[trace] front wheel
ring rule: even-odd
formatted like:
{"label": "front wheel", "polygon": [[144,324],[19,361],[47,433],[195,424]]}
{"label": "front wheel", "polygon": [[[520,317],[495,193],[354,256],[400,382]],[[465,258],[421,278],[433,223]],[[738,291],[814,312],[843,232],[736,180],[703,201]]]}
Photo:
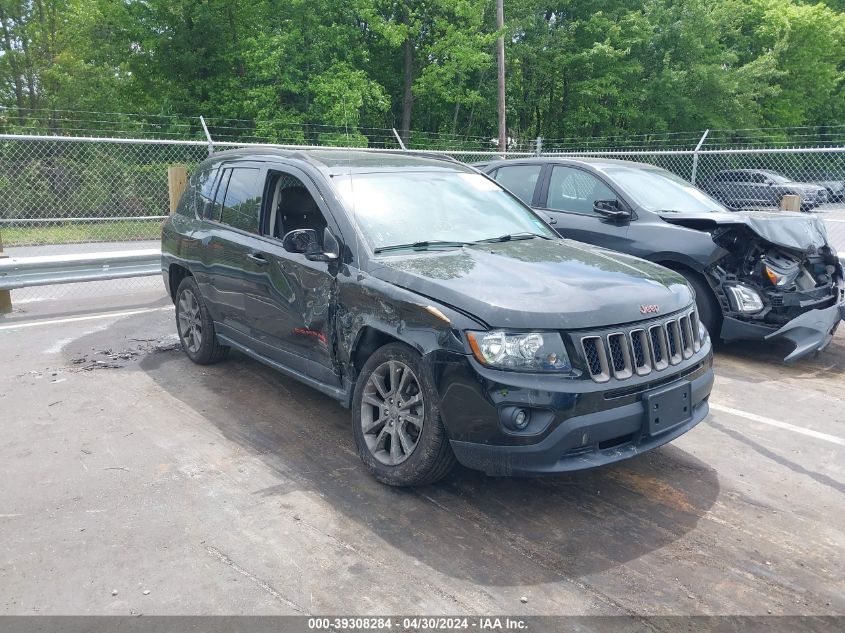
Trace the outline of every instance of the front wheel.
{"label": "front wheel", "polygon": [[360,457],[376,479],[388,485],[411,486],[433,483],[446,475],[454,465],[455,459],[439,414],[439,398],[428,369],[417,352],[408,346],[400,343],[390,343],[376,350],[363,367],[356,383],[352,408],[353,434]]}
{"label": "front wheel", "polygon": [[704,279],[693,273],[683,271],[679,271],[695,291],[696,306],[698,311],[699,318],[710,334],[711,338],[715,341],[719,341],[723,318],[722,311],[716,298],[713,291]]}

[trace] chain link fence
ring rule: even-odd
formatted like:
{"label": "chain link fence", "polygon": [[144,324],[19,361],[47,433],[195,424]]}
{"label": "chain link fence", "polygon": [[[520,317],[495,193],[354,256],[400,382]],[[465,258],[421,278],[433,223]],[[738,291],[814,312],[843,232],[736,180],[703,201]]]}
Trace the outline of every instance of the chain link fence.
{"label": "chain link fence", "polygon": [[[208,140],[161,139],[103,138],[0,133],[0,237],[7,253],[16,256],[81,253],[157,246],[162,222],[169,211],[167,167],[174,164],[186,165],[189,172],[210,153]],[[845,143],[816,142],[814,147],[783,147],[770,140],[767,147],[752,147],[748,141],[715,135],[709,139],[698,136],[673,137],[665,142],[618,143],[612,147],[597,147],[595,140],[585,139],[582,143],[535,140],[511,144],[520,151],[507,151],[507,159],[534,156],[599,157],[641,162],[662,167],[693,183],[731,208],[776,209],[785,195],[798,195],[800,207],[821,214],[827,222],[832,243],[845,252]],[[117,293],[162,287],[157,277],[17,290],[12,292],[15,305],[45,298],[76,297],[107,289]],[[433,137],[411,132],[407,148],[449,155],[461,162],[474,163],[502,157],[490,148],[491,140]],[[394,130],[380,131],[381,136],[348,135],[339,130],[298,136],[297,143],[274,146],[287,149],[333,146],[370,150],[402,151]],[[213,141],[215,151],[254,144],[246,140]]]}

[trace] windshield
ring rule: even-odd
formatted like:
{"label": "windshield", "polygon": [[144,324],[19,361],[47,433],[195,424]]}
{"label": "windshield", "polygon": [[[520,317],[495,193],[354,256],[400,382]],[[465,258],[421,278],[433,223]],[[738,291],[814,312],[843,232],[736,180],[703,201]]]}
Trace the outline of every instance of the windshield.
{"label": "windshield", "polygon": [[480,174],[449,172],[402,172],[356,174],[336,176],[333,181],[372,249],[426,242],[448,242],[452,245],[491,239],[513,234],[534,234],[549,238],[557,236],[539,218],[496,184]]}
{"label": "windshield", "polygon": [[613,166],[605,170],[608,176],[614,180],[624,193],[628,194],[639,205],[647,210],[655,212],[666,211],[685,213],[722,212],[728,211],[721,204],[693,185],[674,174],[659,168]]}
{"label": "windshield", "polygon": [[767,171],[762,172],[773,181],[778,184],[783,184],[791,182],[789,178],[775,172]]}

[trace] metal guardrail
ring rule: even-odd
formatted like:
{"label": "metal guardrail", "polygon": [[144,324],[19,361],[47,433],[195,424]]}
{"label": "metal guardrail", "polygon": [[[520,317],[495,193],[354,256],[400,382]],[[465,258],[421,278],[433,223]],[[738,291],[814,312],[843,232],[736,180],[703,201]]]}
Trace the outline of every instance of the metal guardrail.
{"label": "metal guardrail", "polygon": [[0,291],[46,285],[108,280],[157,275],[161,273],[161,254],[159,249],[143,249],[98,253],[21,257],[11,257],[0,260]]}

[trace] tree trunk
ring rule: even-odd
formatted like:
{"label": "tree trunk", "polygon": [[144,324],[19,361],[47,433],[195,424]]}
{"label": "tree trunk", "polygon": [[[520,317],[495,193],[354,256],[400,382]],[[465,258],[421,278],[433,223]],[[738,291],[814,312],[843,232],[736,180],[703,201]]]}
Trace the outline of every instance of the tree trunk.
{"label": "tree trunk", "polygon": [[504,154],[507,150],[506,110],[505,109],[505,67],[504,36],[502,31],[504,27],[504,21],[503,0],[497,0],[496,11],[496,27],[500,34],[497,40],[498,85],[498,126],[499,150]]}
{"label": "tree trunk", "polygon": [[413,103],[413,59],[414,45],[412,37],[409,31],[404,43],[404,80],[401,125],[400,136],[404,143],[408,143],[412,117]]}
{"label": "tree trunk", "polygon": [[22,124],[26,108],[24,100],[22,77],[16,58],[7,22],[8,18],[0,5],[0,22],[2,26],[5,48],[5,55],[7,56],[10,69],[13,75],[15,96],[16,98],[18,121]]}

